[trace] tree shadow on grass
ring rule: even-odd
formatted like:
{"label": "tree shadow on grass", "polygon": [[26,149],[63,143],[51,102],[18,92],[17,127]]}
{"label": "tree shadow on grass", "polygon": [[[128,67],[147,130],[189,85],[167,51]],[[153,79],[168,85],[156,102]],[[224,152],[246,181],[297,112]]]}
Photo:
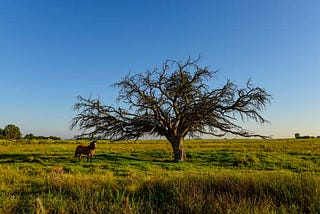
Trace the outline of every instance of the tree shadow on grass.
{"label": "tree shadow on grass", "polygon": [[98,154],[94,156],[94,159],[96,159],[100,161],[140,161],[142,160],[134,157],[132,157],[124,156],[116,154]]}
{"label": "tree shadow on grass", "polygon": [[121,155],[116,153],[111,154],[100,154],[95,157],[101,162],[105,163],[99,167],[102,169],[112,170],[116,175],[127,175],[131,170],[136,169],[139,171],[147,171],[152,170],[157,168],[161,169],[182,170],[184,169],[185,165],[178,164],[172,159],[169,160],[167,159],[154,158],[154,157],[148,155],[130,156],[131,154],[129,153]]}
{"label": "tree shadow on grass", "polygon": [[[73,154],[59,154],[61,153],[53,154],[28,153],[30,154],[0,154],[0,164],[28,163],[36,163],[46,165],[48,166],[58,164],[65,163],[69,163],[74,164],[79,162],[78,158],[75,158]],[[98,162],[106,163],[124,165],[141,165],[159,163],[157,164],[168,163],[174,163],[173,158],[172,160],[156,158],[146,155],[133,156],[130,153],[121,155],[117,153],[109,154],[103,153],[105,154],[96,154],[93,158],[92,163],[100,163]],[[81,163],[87,162],[85,155],[81,160]]]}
{"label": "tree shadow on grass", "polygon": [[72,160],[71,156],[60,154],[47,154],[49,155],[44,154],[33,153],[29,154],[0,154],[0,163],[4,164],[17,163],[45,163],[49,165],[51,164],[49,163],[55,164],[53,163],[70,162],[74,162],[74,160]]}
{"label": "tree shadow on grass", "polygon": [[148,156],[131,156],[131,154],[122,155],[116,154],[98,154],[94,156],[94,159],[96,159],[100,161],[104,161],[119,162],[128,162],[132,161],[137,162],[142,162],[159,163],[172,163],[174,162],[173,158],[172,160],[165,159],[161,159]]}

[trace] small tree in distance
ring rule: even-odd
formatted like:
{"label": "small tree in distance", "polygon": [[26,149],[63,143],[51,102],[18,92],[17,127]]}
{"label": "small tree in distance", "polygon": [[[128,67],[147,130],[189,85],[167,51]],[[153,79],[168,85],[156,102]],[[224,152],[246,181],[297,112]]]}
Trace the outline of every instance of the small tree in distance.
{"label": "small tree in distance", "polygon": [[6,126],[3,131],[4,135],[5,138],[10,139],[20,139],[21,137],[21,133],[19,127],[16,126],[12,124],[10,124]]}
{"label": "small tree in distance", "polygon": [[3,129],[0,128],[0,139],[3,139],[4,137],[4,133]]}
{"label": "small tree in distance", "polygon": [[128,73],[120,82],[113,84],[120,89],[117,100],[125,105],[118,107],[111,105],[103,105],[99,99],[84,98],[79,96],[73,108],[79,113],[72,119],[71,129],[77,127],[84,132],[80,136],[104,136],[114,140],[137,139],[146,134],[166,137],[172,146],[175,161],[183,161],[186,157],[183,142],[187,135],[195,137],[202,133],[221,137],[229,133],[245,137],[267,137],[247,131],[237,123],[239,119],[250,119],[263,124],[269,122],[259,114],[270,101],[271,97],[263,88],[253,86],[249,80],[244,88],[240,88],[234,83],[228,80],[222,88],[211,89],[205,82],[216,75],[217,71],[210,71],[208,67],[198,65],[200,58],[194,59],[189,58],[185,62],[170,60],[165,61],[161,68],[130,76]]}

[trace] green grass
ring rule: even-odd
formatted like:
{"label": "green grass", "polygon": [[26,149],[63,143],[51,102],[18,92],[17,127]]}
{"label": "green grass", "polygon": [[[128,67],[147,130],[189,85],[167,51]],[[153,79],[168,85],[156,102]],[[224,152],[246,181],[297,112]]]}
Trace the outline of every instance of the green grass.
{"label": "green grass", "polygon": [[320,213],[320,139],[245,140],[189,140],[185,142],[188,161],[181,163],[173,162],[171,145],[165,141],[156,140],[115,142],[99,141],[96,154],[91,164],[84,159],[79,163],[74,156],[75,147],[80,143],[88,144],[88,141],[0,141],[0,213],[184,213]]}

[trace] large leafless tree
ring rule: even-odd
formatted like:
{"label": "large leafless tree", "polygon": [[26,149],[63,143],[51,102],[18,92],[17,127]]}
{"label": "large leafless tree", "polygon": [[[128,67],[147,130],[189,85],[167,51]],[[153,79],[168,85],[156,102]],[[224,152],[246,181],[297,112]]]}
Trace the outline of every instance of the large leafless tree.
{"label": "large leafless tree", "polygon": [[183,143],[186,136],[197,136],[202,133],[220,137],[229,133],[245,137],[265,137],[258,134],[252,133],[239,125],[239,120],[251,119],[259,123],[268,123],[266,119],[261,116],[262,111],[270,101],[271,97],[263,88],[253,86],[249,80],[244,88],[239,88],[235,83],[228,81],[221,87],[210,89],[208,81],[216,75],[217,71],[210,71],[209,67],[199,67],[199,58],[195,59],[188,58],[185,62],[170,60],[165,61],[162,67],[144,73],[133,75],[129,74],[113,86],[119,87],[118,106],[102,104],[99,99],[84,98],[80,96],[74,106],[77,114],[72,121],[71,128],[79,127],[83,136],[103,136],[115,140],[137,139],[145,134],[164,136],[172,145],[175,161],[181,161],[185,159],[185,152]]}

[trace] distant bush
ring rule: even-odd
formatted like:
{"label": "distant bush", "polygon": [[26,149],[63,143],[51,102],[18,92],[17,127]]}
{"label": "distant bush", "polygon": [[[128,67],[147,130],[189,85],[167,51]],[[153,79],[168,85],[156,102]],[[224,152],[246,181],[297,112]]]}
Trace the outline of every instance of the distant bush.
{"label": "distant bush", "polygon": [[22,134],[21,133],[19,127],[16,126],[12,124],[10,124],[6,126],[3,130],[3,138],[8,139],[20,139]]}
{"label": "distant bush", "polygon": [[298,139],[305,139],[314,138],[314,136],[300,136],[300,134],[299,133],[295,133],[295,138]]}

